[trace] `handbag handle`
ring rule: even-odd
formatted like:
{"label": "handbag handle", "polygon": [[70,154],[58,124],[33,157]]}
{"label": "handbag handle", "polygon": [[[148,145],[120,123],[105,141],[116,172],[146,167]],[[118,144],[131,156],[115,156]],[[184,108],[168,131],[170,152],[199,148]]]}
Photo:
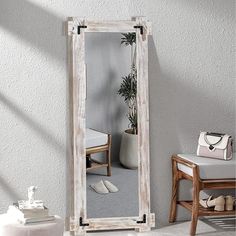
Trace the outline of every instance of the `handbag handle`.
{"label": "handbag handle", "polygon": [[[207,132],[206,134],[205,132],[204,139],[208,145],[212,146],[218,144],[223,138],[224,134],[219,133]],[[210,143],[207,138],[207,135],[219,137],[221,138],[215,143]]]}
{"label": "handbag handle", "polygon": [[221,133],[211,132],[206,132],[206,135],[208,135],[220,137],[224,136],[226,134]]}

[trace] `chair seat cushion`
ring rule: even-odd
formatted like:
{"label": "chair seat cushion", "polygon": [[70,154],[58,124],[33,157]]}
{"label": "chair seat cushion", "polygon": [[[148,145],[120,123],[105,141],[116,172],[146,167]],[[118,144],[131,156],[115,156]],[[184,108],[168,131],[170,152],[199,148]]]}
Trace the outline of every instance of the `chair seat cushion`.
{"label": "chair seat cushion", "polygon": [[108,134],[103,133],[92,129],[86,128],[86,148],[89,148],[103,145],[107,144],[108,140]]}
{"label": "chair seat cushion", "polygon": [[[235,170],[236,166],[236,153],[233,153],[233,157],[232,159],[227,161],[223,160],[214,159],[212,158],[200,157],[196,155],[192,154],[178,154],[178,156],[199,166],[200,178],[203,179],[220,179],[235,178],[236,176]],[[178,169],[187,174],[191,176],[193,176],[192,170],[190,167],[186,166],[183,164],[178,163],[177,165]]]}

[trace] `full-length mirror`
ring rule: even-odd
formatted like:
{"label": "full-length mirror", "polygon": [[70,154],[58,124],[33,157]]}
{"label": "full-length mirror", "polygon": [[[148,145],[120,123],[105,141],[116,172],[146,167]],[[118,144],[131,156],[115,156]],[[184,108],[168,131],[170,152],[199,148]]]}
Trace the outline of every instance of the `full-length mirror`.
{"label": "full-length mirror", "polygon": [[87,218],[138,216],[139,212],[138,191],[138,142],[137,135],[138,131],[137,126],[137,86],[136,57],[136,35],[134,31],[129,33],[85,33],[85,52],[86,74],[86,182],[87,214]]}
{"label": "full-length mirror", "polygon": [[106,21],[100,22],[71,17],[68,21],[69,49],[69,61],[71,77],[73,82],[73,155],[71,159],[71,204],[70,231],[72,235],[83,235],[86,231],[103,230],[134,229],[140,231],[149,231],[155,222],[154,214],[150,212],[150,180],[149,151],[149,120],[148,97],[148,36],[150,32],[150,24],[141,17],[137,17],[129,21]]}

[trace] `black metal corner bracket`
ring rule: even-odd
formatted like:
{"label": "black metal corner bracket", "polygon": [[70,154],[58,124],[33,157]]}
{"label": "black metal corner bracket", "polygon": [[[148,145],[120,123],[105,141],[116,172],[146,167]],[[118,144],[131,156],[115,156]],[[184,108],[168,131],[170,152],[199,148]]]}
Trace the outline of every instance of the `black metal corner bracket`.
{"label": "black metal corner bracket", "polygon": [[87,223],[83,223],[83,219],[84,218],[80,217],[80,226],[89,226],[89,224]]}
{"label": "black metal corner bracket", "polygon": [[142,25],[138,25],[133,27],[136,29],[139,28],[140,30],[140,34],[143,35],[143,26]]}
{"label": "black metal corner bracket", "polygon": [[143,215],[143,220],[139,221],[136,222],[139,224],[145,224],[147,222],[146,219],[146,214]]}
{"label": "black metal corner bracket", "polygon": [[81,28],[87,28],[87,26],[83,25],[79,25],[77,29],[77,33],[80,34],[81,30]]}

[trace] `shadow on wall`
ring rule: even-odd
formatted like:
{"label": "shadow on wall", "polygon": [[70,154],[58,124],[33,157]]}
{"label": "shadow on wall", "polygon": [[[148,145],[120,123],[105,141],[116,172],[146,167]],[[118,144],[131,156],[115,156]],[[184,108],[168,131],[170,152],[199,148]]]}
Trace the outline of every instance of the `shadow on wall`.
{"label": "shadow on wall", "polygon": [[[62,28],[63,19],[61,19],[52,13],[43,8],[32,3],[26,0],[21,1],[7,0],[1,0],[0,3],[1,14],[0,15],[0,27],[2,27],[28,43],[34,47],[36,47],[46,53],[53,57],[59,61],[66,61],[66,41],[65,36],[62,36]],[[14,104],[4,95],[0,93],[0,99],[6,106],[26,123],[31,128],[39,134],[53,146],[57,151],[61,152],[65,152],[66,148],[63,144],[59,143],[50,133],[39,124],[33,120],[25,113],[18,107]],[[69,97],[69,89],[67,89],[68,93],[67,97]],[[66,64],[63,65],[66,67]]]}
{"label": "shadow on wall", "polygon": [[22,199],[18,193],[13,189],[15,188],[11,188],[9,185],[9,183],[0,176],[0,185],[3,190],[10,196],[14,203],[15,202],[18,200]]}
{"label": "shadow on wall", "polygon": [[[207,17],[212,14],[212,12],[216,13],[214,15],[219,21],[226,20],[230,23],[234,22],[234,16],[232,15],[225,18],[225,13],[222,9],[221,1],[220,0],[216,1],[199,1],[191,0],[189,1],[178,1],[177,4],[179,4],[182,8],[186,9],[186,8],[190,10],[195,9],[195,12],[199,12],[203,13]],[[224,1],[224,9],[232,9],[232,6],[233,4],[235,9],[235,1],[233,0],[227,0],[229,1]],[[177,3],[173,1],[173,5]]]}
{"label": "shadow on wall", "polygon": [[[14,115],[18,117],[22,124],[26,125],[29,129],[29,130],[34,131],[36,135],[40,136],[42,139],[46,141],[47,145],[51,146],[52,148],[60,154],[62,153],[66,154],[68,160],[71,156],[70,152],[69,145],[70,140],[68,140],[68,146],[64,145],[64,144],[59,142],[53,134],[52,134],[38,122],[30,117],[26,112],[25,112],[5,95],[4,94],[0,92],[0,104],[7,107],[10,112]],[[11,188],[8,182],[6,181],[0,176],[0,186],[11,198],[14,202],[21,199],[20,195],[17,193],[17,189],[15,189]],[[69,183],[69,179],[68,181],[70,170],[69,165],[67,160],[66,165],[66,169],[67,183]],[[67,195],[66,215],[68,216],[69,214],[69,198],[71,198]],[[69,193],[70,188],[70,184],[66,184],[66,192]],[[67,130],[69,136],[71,131]],[[26,173],[26,174],[25,178],[28,174],[31,175],[31,173]],[[29,175],[28,178],[32,178]]]}
{"label": "shadow on wall", "polygon": [[[58,18],[57,16],[45,9],[30,2],[26,0],[17,1],[13,0],[1,0],[0,3],[1,14],[0,15],[0,27],[2,27],[28,43],[34,47],[36,47],[46,53],[50,55],[60,61],[61,60],[65,59],[65,53],[62,52],[65,50],[65,38],[56,36],[62,35],[62,23],[63,19]],[[57,46],[61,44],[60,48]]]}
{"label": "shadow on wall", "polygon": [[[112,134],[112,152],[111,156],[112,158],[112,162],[119,162],[119,155],[121,140],[121,134],[123,130],[124,122],[127,123],[126,111],[126,107],[124,103],[120,98],[117,93],[118,89],[117,84],[117,76],[112,72],[103,78],[104,86],[99,90],[93,92],[93,96],[90,96],[91,100],[86,109],[89,110],[86,120],[87,124],[92,124],[91,128],[92,127],[99,130],[103,132]],[[103,112],[94,112],[96,106]],[[93,113],[97,117],[94,119]]]}
{"label": "shadow on wall", "polygon": [[[66,69],[66,37],[62,35],[63,21],[66,20],[60,18],[45,8],[26,0],[17,1],[13,0],[0,0],[0,7],[1,11],[0,18],[0,28],[2,28],[15,36],[32,47],[35,48],[61,63]],[[41,126],[38,122],[34,120],[14,103],[4,94],[0,93],[0,101],[25,124],[37,134],[46,140],[48,144],[52,146],[57,151],[61,153],[67,152],[67,158],[70,158],[69,150],[71,146],[70,139],[70,131],[69,127],[70,121],[69,111],[67,112],[66,123],[68,124],[67,129],[67,142],[65,146],[57,140],[49,131]],[[0,178],[0,185],[16,199],[20,199],[16,192],[12,192],[7,183]],[[67,106],[69,103],[69,82],[67,81],[66,93],[67,97]],[[69,177],[68,161],[66,163],[66,173]],[[68,208],[68,200],[66,210]]]}
{"label": "shadow on wall", "polygon": [[93,128],[112,135],[112,162],[119,162],[119,155],[121,138],[121,134],[126,127],[128,127],[128,120],[126,116],[127,111],[127,107],[123,100],[117,92],[119,90],[123,75],[129,72],[130,64],[130,50],[119,43],[122,36],[120,33],[86,33],[85,38],[85,53],[87,73],[87,89],[86,112],[86,126],[92,128]]}
{"label": "shadow on wall", "polygon": [[[98,105],[94,102],[98,100],[103,111],[101,114],[95,114],[100,118],[93,121],[89,121],[94,123],[92,127],[96,127],[102,131],[108,133],[112,134],[112,155],[111,153],[112,162],[119,162],[119,155],[121,140],[121,135],[122,125],[126,119],[126,112],[124,104],[122,100],[119,101],[120,98],[116,92],[117,90],[117,84],[114,82],[116,78],[115,74],[111,71],[104,79],[105,83],[102,89],[97,91],[93,96],[93,104],[90,103],[89,109],[93,109],[93,107]],[[90,114],[91,117],[86,117],[86,119],[91,120],[92,116],[92,111]]]}
{"label": "shadow on wall", "polygon": [[40,135],[43,139],[47,141],[47,143],[51,145],[56,151],[65,153],[66,148],[63,144],[59,143],[53,135],[51,134],[37,122],[31,118],[30,118],[28,114],[26,113],[15,104],[8,98],[0,92],[0,102],[4,105],[13,113],[19,118],[21,119],[23,123],[27,125],[31,130],[34,130],[36,134]]}
{"label": "shadow on wall", "polygon": [[[171,195],[171,155],[174,153],[196,153],[197,141],[200,130],[204,130],[224,132],[234,135],[234,131],[229,129],[233,126],[234,115],[234,111],[229,109],[221,101],[220,93],[222,93],[221,88],[213,87],[215,93],[209,93],[209,89],[203,85],[195,86],[191,80],[186,81],[169,74],[167,70],[163,72],[159,63],[158,54],[153,38],[149,38],[149,76],[150,98],[150,127],[151,168],[151,187],[152,211],[157,214],[157,226],[166,225],[168,221],[169,206]],[[185,185],[181,185],[181,192],[185,198],[191,198],[191,189],[185,187]],[[195,78],[195,76],[190,74],[188,78]]]}

